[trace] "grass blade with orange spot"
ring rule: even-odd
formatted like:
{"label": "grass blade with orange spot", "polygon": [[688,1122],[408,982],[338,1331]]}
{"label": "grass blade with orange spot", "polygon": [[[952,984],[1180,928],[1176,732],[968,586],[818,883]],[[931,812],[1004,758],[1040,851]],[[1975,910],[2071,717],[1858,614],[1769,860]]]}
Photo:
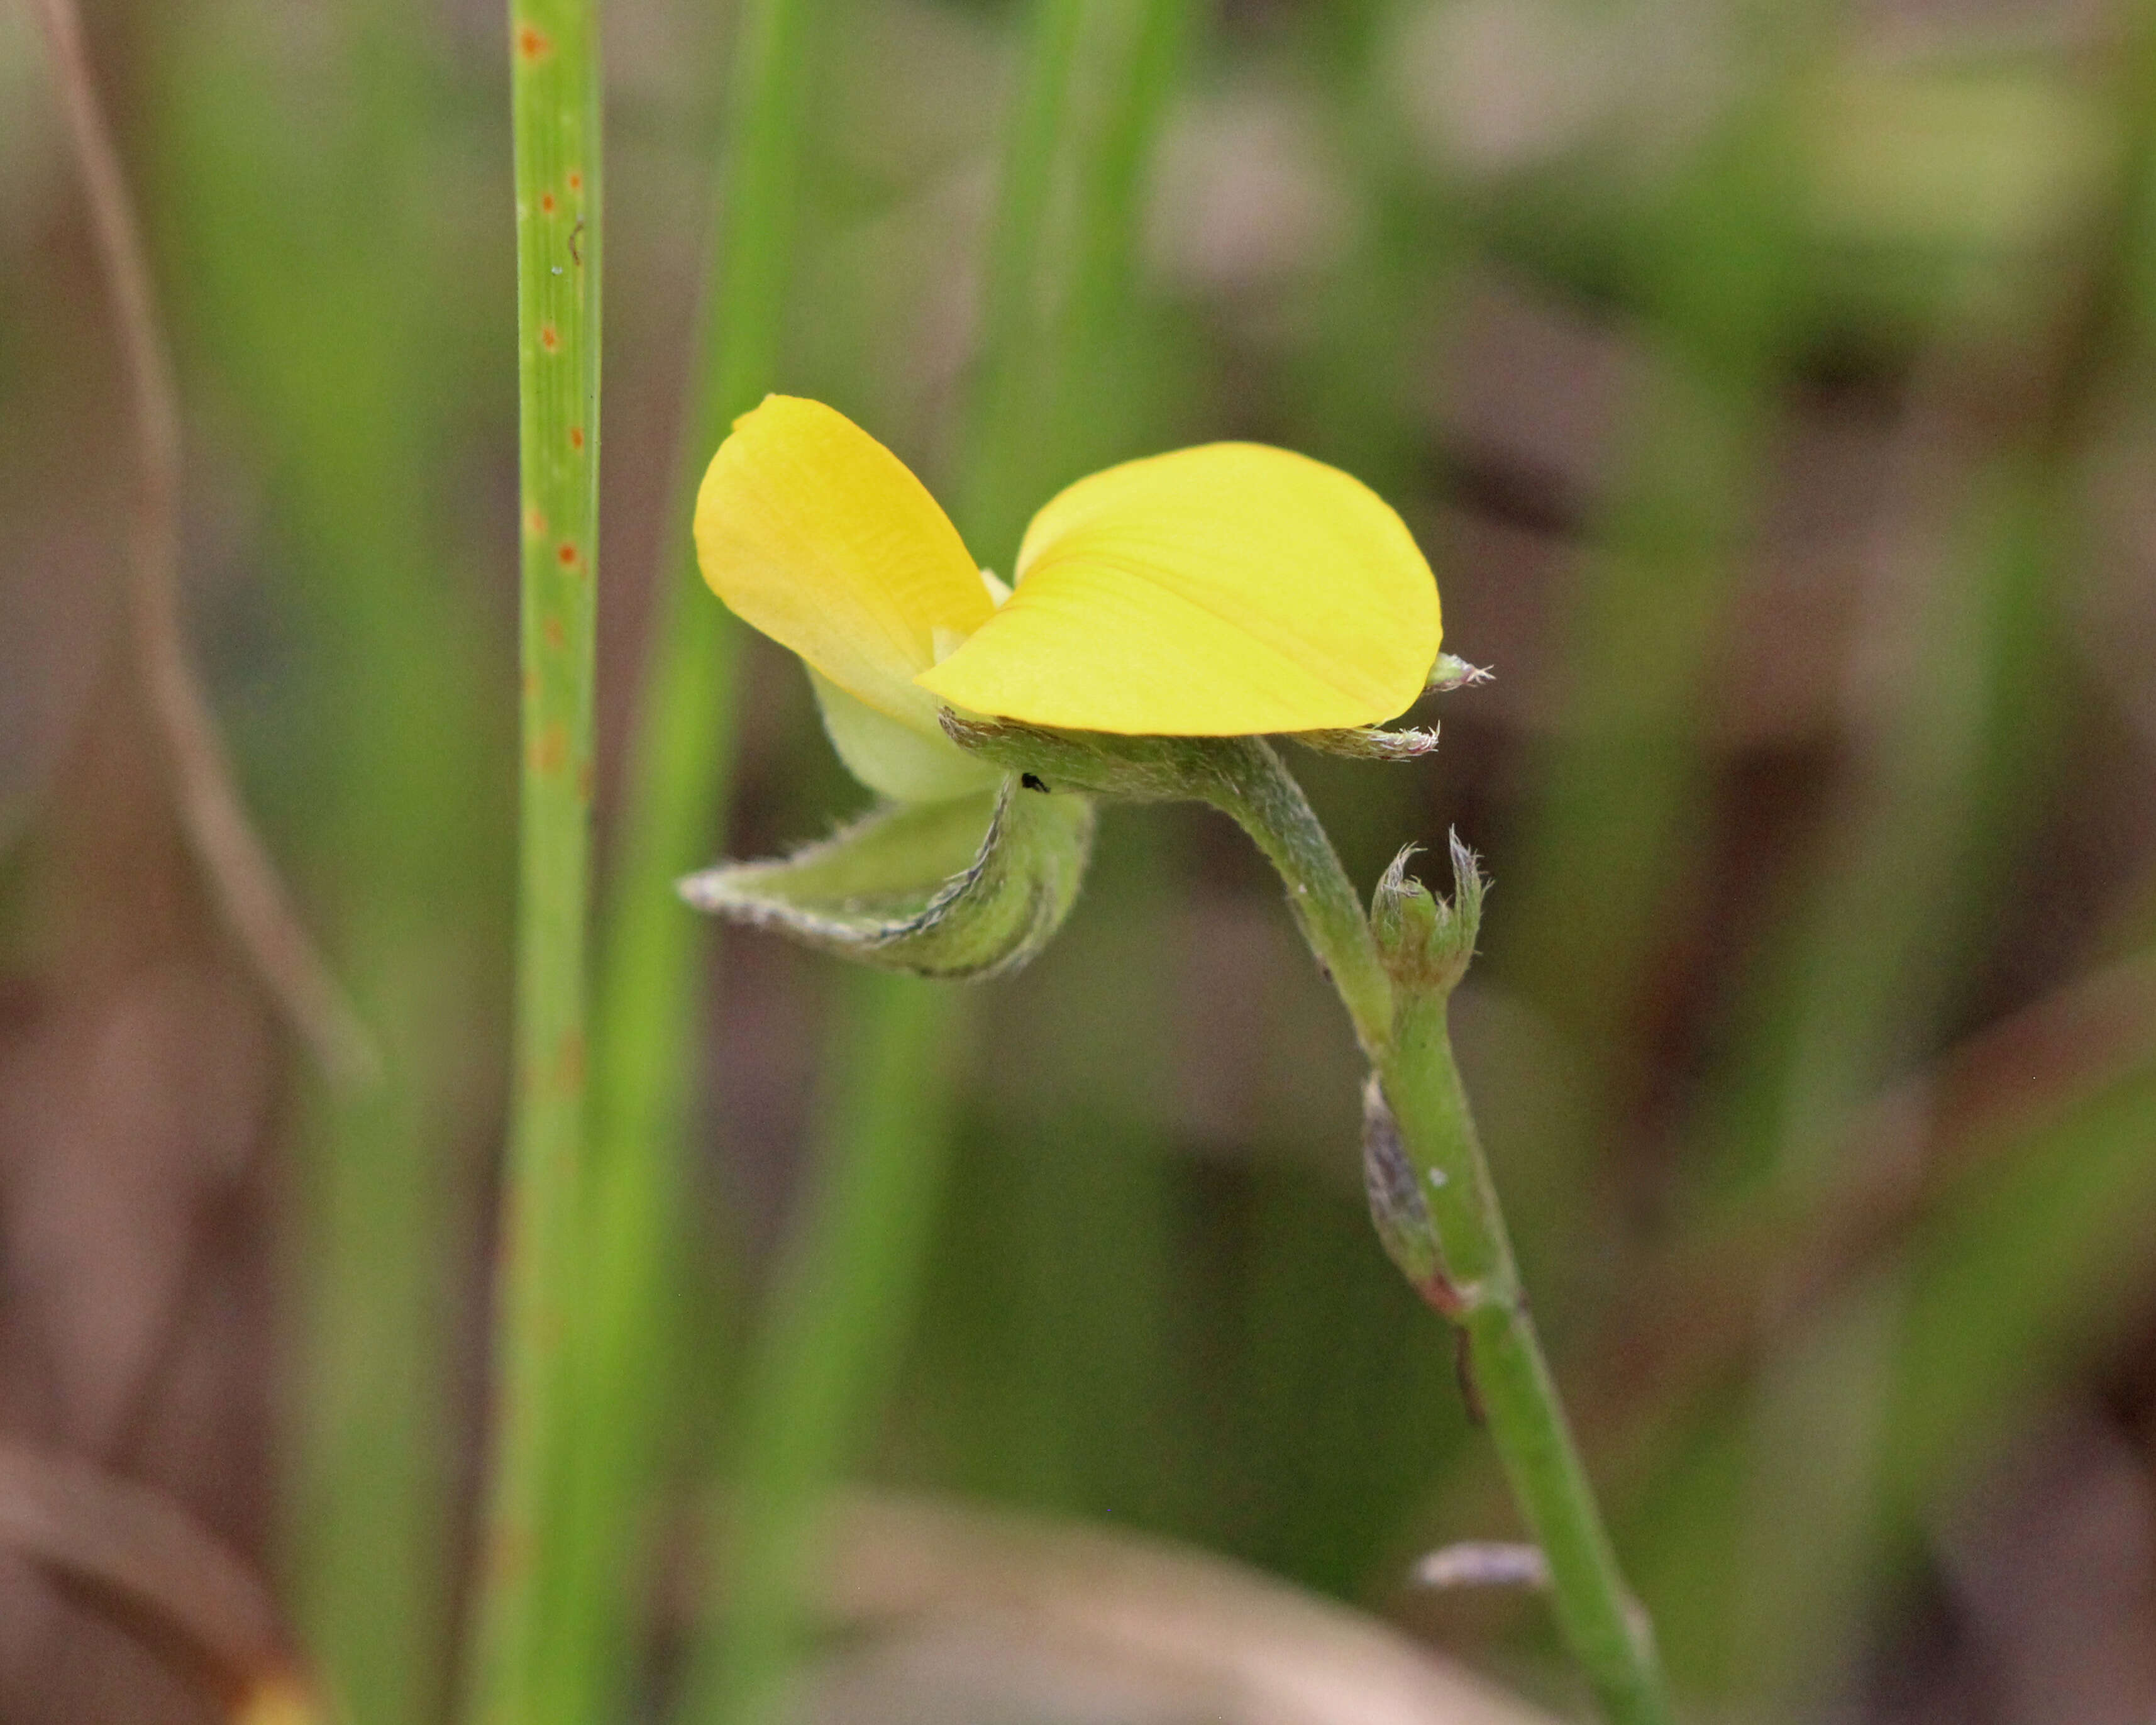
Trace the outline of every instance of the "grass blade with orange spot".
{"label": "grass blade with orange spot", "polygon": [[567,1307],[581,1271],[580,1200],[586,1148],[586,1013],[600,347],[600,86],[597,9],[592,0],[516,0],[511,19],[518,299],[521,565],[521,791],[512,1122],[502,1183],[490,1477],[467,1679],[466,1717],[493,1725],[531,1725],[552,1715],[546,1672],[564,1575],[558,1560]]}

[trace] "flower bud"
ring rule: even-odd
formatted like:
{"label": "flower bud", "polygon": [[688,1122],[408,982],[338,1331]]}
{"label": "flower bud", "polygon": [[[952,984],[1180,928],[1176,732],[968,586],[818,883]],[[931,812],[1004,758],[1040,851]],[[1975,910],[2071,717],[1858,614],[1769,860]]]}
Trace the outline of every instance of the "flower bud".
{"label": "flower bud", "polygon": [[1489,668],[1474,665],[1450,654],[1440,653],[1432,668],[1425,685],[1427,692],[1447,692],[1464,687],[1477,686],[1491,680],[1493,674]]}
{"label": "flower bud", "polygon": [[1451,901],[1439,898],[1406,872],[1416,847],[1404,847],[1380,880],[1372,902],[1371,925],[1381,956],[1397,987],[1404,991],[1448,994],[1458,983],[1471,961],[1479,930],[1486,883],[1472,852],[1453,834],[1449,841],[1455,888]]}

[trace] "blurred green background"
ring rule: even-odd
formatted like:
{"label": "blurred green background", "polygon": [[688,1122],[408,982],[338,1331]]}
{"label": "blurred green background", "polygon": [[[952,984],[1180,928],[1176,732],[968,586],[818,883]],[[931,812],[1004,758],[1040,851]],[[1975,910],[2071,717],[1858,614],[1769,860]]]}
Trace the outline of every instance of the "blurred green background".
{"label": "blurred green background", "polygon": [[[742,373],[839,406],[911,463],[1006,573],[1026,516],[1060,484],[1117,458],[1226,436],[1280,443],[1350,469],[1399,506],[1439,572],[1448,647],[1496,679],[1425,704],[1445,745],[1422,764],[1294,760],[1358,882],[1456,825],[1496,883],[1455,1029],[1545,1335],[1686,1714],[1702,1719],[2107,1722],[2156,1709],[2156,12],[2052,1],[1229,0],[1215,5],[834,0],[786,13],[800,146],[767,204],[774,347]],[[261,1569],[352,1720],[447,1717],[480,1456],[494,1172],[503,1124],[515,803],[516,357],[504,22],[473,0],[100,0],[90,36],[151,244],[186,396],[188,622],[250,805],[386,1055],[382,1082],[343,1092],[311,1076],[237,957],[178,839],[121,618],[126,408],[83,206],[28,19],[0,11],[0,1430],[157,1487]],[[613,1609],[614,1717],[656,1717],[699,1685],[701,1506],[746,1472],[767,1504],[838,1475],[1187,1540],[1374,1614],[1559,1711],[1580,1701],[1532,1599],[1414,1589],[1419,1554],[1516,1525],[1455,1387],[1449,1338],[1383,1260],[1363,1213],[1353,1043],[1254,854],[1214,816],[1111,809],[1081,907],[1032,971],[952,999],[842,978],[829,962],[671,910],[660,937],[705,969],[686,1122],[635,1151],[659,1169],[649,1322],[615,1364],[631,1472],[659,1481]],[[598,829],[617,847],[643,666],[685,627],[710,637],[715,703],[701,772],[735,855],[774,851],[860,808],[790,659],[674,606],[715,264],[737,21],[726,5],[610,0]],[[11,1556],[0,1563],[0,1717],[197,1720],[212,1703],[111,1615]],[[1056,1722],[1131,1717],[1052,1691],[826,1717]],[[858,1238],[834,1235],[852,1157],[880,1132],[913,1177],[853,1189]],[[1040,173],[1032,275],[994,266],[1028,164]],[[806,1525],[785,1524],[741,1596],[782,1601]]]}

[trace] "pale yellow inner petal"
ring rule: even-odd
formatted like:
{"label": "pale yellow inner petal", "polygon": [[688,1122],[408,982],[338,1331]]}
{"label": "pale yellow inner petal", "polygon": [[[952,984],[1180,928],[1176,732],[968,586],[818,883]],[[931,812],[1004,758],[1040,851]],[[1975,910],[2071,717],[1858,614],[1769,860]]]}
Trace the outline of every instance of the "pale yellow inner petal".
{"label": "pale yellow inner petal", "polygon": [[1438,593],[1428,565],[1399,516],[1357,480],[1310,459],[1257,444],[1205,445],[1116,467],[1070,486],[1035,516],[1019,554],[1016,593],[959,647],[917,680],[946,701],[975,711],[1075,728],[1140,734],[1229,735],[1365,725],[1397,716],[1420,694],[1442,639]]}
{"label": "pale yellow inner petal", "polygon": [[887,798],[910,803],[937,802],[992,788],[1003,777],[1000,770],[961,749],[939,728],[927,732],[894,719],[865,704],[812,670],[809,674],[829,738],[849,771],[859,781]]}
{"label": "pale yellow inner petal", "polygon": [[942,740],[936,722],[937,700],[913,680],[936,662],[936,638],[970,635],[994,610],[977,567],[952,524],[912,473],[886,449],[831,408],[802,398],[773,396],[738,420],[708,468],[697,499],[695,531],[700,565],[708,585],[745,621],[797,653],[829,680],[870,706]]}

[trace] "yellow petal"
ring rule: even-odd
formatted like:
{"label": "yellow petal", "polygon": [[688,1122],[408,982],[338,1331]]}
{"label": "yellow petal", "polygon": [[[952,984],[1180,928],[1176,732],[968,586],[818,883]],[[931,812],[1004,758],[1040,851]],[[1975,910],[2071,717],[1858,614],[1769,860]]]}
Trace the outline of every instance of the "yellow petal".
{"label": "yellow petal", "polygon": [[1016,593],[962,645],[917,680],[954,706],[1046,725],[1131,734],[1232,735],[1363,726],[1397,716],[1421,694],[1441,642],[1439,598],[1430,569],[1399,516],[1368,489],[1339,470],[1289,452],[1259,445],[1219,443],[1126,464],[1077,482],[1034,517],[1019,554]]}
{"label": "yellow petal", "polygon": [[891,452],[834,409],[810,400],[773,395],[738,420],[713,459],[699,491],[694,526],[699,562],[707,584],[745,621],[797,653],[829,680],[870,706],[942,741],[936,720],[937,701],[912,680],[934,664],[937,633],[968,634],[991,614],[993,606],[955,527],[916,478]]}

